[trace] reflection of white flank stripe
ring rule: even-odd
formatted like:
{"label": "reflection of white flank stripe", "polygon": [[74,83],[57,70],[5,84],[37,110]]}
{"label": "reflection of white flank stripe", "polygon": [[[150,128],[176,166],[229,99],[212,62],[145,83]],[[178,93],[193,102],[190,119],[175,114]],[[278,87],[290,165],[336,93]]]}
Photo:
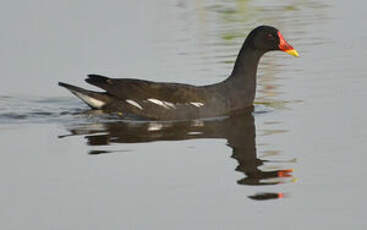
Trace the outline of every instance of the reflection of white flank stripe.
{"label": "reflection of white flank stripe", "polygon": [[202,106],[204,106],[204,104],[200,102],[190,102],[190,104],[200,108]]}
{"label": "reflection of white flank stripe", "polygon": [[152,123],[149,123],[147,130],[150,131],[158,131],[162,129],[163,127],[164,126],[160,123],[150,122]]}
{"label": "reflection of white flank stripe", "polygon": [[175,108],[175,105],[169,102],[163,101],[156,99],[152,98],[148,98],[150,99],[146,99],[150,102],[158,105],[163,107],[167,109]]}
{"label": "reflection of white flank stripe", "polygon": [[75,91],[72,91],[74,94],[86,103],[92,107],[96,109],[100,109],[104,104],[105,106],[105,102],[101,101],[86,95]]}
{"label": "reflection of white flank stripe", "polygon": [[141,110],[143,110],[143,107],[135,101],[128,99],[124,101],[126,101],[126,102],[140,109]]}
{"label": "reflection of white flank stripe", "polygon": [[204,122],[201,120],[194,120],[191,122],[191,126],[196,127],[203,127],[204,126]]}
{"label": "reflection of white flank stripe", "polygon": [[203,133],[201,132],[189,132],[186,134],[191,135],[199,135]]}

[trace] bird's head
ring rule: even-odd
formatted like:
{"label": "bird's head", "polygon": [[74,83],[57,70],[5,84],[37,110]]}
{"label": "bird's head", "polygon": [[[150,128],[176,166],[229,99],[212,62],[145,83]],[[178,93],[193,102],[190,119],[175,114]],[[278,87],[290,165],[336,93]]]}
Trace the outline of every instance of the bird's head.
{"label": "bird's head", "polygon": [[275,50],[280,50],[297,57],[299,56],[298,52],[289,44],[286,41],[283,36],[279,31],[279,30],[273,27],[264,25],[256,28],[249,34],[248,38],[251,46],[256,49],[266,51],[264,52]]}

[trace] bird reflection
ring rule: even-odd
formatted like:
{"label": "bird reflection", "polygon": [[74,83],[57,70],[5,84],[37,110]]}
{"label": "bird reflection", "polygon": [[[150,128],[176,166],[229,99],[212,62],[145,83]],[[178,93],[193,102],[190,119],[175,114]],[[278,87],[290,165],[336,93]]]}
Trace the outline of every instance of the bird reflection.
{"label": "bird reflection", "polygon": [[[230,117],[204,120],[165,122],[159,121],[123,121],[87,124],[70,129],[70,134],[61,137],[79,135],[83,135],[87,140],[88,145],[96,146],[107,145],[111,143],[139,143],[157,141],[168,141],[205,138],[223,138],[227,140],[227,145],[232,148],[233,152],[231,157],[238,161],[238,165],[235,170],[244,174],[243,178],[236,182],[241,185],[273,185],[286,182],[285,178],[292,178],[292,169],[272,168],[272,170],[263,170],[259,168],[268,161],[257,157],[256,145],[255,141],[256,133],[254,118],[251,111],[247,111]],[[258,193],[248,197],[254,200],[276,199],[284,197],[279,195],[280,193]],[[110,151],[102,150],[94,150],[88,153],[92,155],[110,153]]]}

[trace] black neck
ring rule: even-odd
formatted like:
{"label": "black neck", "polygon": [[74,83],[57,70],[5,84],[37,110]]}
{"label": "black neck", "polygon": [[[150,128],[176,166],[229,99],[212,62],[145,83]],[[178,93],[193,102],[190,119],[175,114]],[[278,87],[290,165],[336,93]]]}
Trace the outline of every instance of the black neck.
{"label": "black neck", "polygon": [[239,53],[234,66],[233,70],[231,74],[224,82],[225,84],[229,84],[232,90],[229,92],[234,109],[246,106],[252,105],[256,92],[256,77],[258,65],[259,61],[261,57],[266,51],[259,50],[252,47],[251,43],[248,38],[243,45]]}
{"label": "black neck", "polygon": [[240,78],[244,80],[246,79],[250,80],[252,79],[256,79],[256,76],[258,64],[261,57],[265,52],[261,50],[258,50],[250,46],[246,40],[239,53],[237,58],[232,72],[229,78]]}

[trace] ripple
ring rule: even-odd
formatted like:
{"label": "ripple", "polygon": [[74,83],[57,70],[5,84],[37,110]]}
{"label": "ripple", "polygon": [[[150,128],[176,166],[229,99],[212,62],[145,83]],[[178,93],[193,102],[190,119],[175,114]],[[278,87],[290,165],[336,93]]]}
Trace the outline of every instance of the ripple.
{"label": "ripple", "polygon": [[14,120],[12,119],[16,120],[20,120],[28,118],[26,117],[28,116],[24,114],[10,113],[3,113],[1,114],[0,115],[0,120],[3,119],[7,120],[5,121]]}
{"label": "ripple", "polygon": [[72,115],[76,114],[80,114],[84,105],[81,104],[72,98],[58,97],[43,98],[35,97],[26,97],[24,96],[20,97],[0,96],[0,107],[3,109],[0,113],[0,123],[4,124],[23,123],[49,123],[62,122],[68,119],[73,119]]}

